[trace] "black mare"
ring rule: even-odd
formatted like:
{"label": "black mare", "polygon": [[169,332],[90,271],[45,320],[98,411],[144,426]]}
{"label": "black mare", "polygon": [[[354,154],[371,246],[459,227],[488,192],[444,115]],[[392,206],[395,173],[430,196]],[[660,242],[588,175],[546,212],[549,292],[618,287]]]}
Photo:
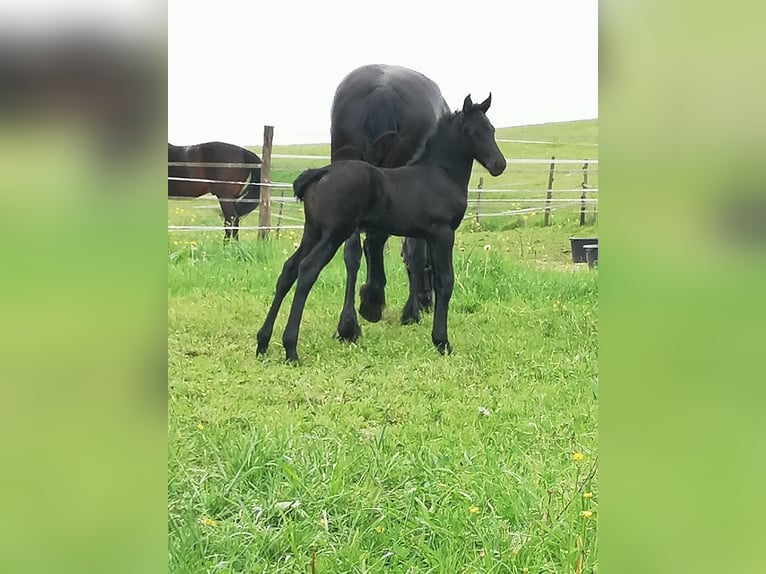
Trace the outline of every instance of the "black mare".
{"label": "black mare", "polygon": [[[363,160],[379,167],[400,167],[410,161],[438,120],[451,112],[436,83],[418,72],[404,67],[385,65],[366,65],[353,70],[341,81],[334,96],[331,112],[331,162],[346,160]],[[360,315],[370,322],[379,322],[385,302],[386,279],[383,260],[384,249],[389,233],[378,229],[371,229],[366,232],[364,251],[367,264],[367,281],[360,289]],[[420,309],[430,309],[432,285],[425,240],[421,238],[404,239],[403,251],[409,279],[409,297],[402,310],[401,323],[407,324],[419,321]],[[362,251],[359,232],[354,232],[344,245],[344,258],[347,269],[346,294],[338,325],[338,337],[343,340],[354,341],[361,333],[354,306],[356,282]]]}
{"label": "black mare", "polygon": [[300,174],[293,184],[295,196],[304,202],[305,223],[302,240],[296,252],[287,260],[277,281],[274,299],[263,324],[257,334],[257,354],[265,354],[272,334],[274,323],[283,299],[297,279],[297,285],[288,320],[282,339],[287,361],[298,361],[297,342],[301,318],[308,294],[321,271],[344,241],[359,231],[426,239],[432,254],[434,271],[435,302],[432,342],[442,354],[452,351],[447,334],[447,313],[454,282],[452,255],[455,231],[462,221],[467,205],[468,185],[474,158],[494,176],[500,175],[507,165],[494,137],[494,128],[485,115],[491,103],[491,95],[482,104],[473,104],[469,94],[460,111],[442,117],[415,156],[406,166],[397,168],[380,168],[359,160],[339,161],[318,169],[309,169]]}
{"label": "black mare", "polygon": [[[168,197],[199,197],[209,192],[218,198],[223,215],[225,231],[224,236],[225,241],[232,237],[238,241],[238,232],[239,220],[257,207],[260,196],[261,159],[253,152],[232,144],[221,142],[208,142],[189,146],[176,146],[168,143],[168,162],[197,164],[189,166],[168,166]],[[249,181],[244,188],[244,184],[249,176]],[[248,164],[247,166],[229,164]]]}

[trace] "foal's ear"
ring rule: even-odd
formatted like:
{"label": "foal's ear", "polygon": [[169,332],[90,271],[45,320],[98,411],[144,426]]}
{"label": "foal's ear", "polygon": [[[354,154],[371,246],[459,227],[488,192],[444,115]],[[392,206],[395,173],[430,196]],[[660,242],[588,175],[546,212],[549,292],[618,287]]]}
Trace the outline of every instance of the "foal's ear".
{"label": "foal's ear", "polygon": [[465,99],[464,101],[463,108],[463,113],[467,113],[473,108],[473,104],[470,93]]}
{"label": "foal's ear", "polygon": [[490,106],[492,97],[491,92],[490,93],[487,99],[483,102],[478,105],[478,107],[482,112],[486,113]]}

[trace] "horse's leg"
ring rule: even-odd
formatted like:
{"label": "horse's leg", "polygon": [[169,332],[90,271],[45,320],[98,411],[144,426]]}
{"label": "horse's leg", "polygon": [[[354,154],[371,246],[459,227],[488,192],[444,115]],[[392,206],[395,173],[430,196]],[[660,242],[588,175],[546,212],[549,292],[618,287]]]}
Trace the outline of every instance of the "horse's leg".
{"label": "horse's leg", "polygon": [[324,235],[322,238],[299,265],[298,279],[289,317],[283,335],[282,339],[287,361],[298,362],[297,347],[297,342],[302,315],[308,295],[322,269],[327,265],[347,236],[341,236],[339,239],[330,235]]}
{"label": "horse's leg", "polygon": [[237,215],[233,200],[232,202],[225,198],[229,194],[224,193],[219,197],[219,201],[223,214],[225,231],[224,242],[227,242],[232,235],[237,240],[237,229],[231,229],[237,219]]}
{"label": "horse's leg", "polygon": [[318,240],[318,236],[305,227],[304,232],[300,245],[296,251],[285,263],[276,284],[275,295],[267,316],[262,326],[257,333],[257,349],[256,354],[260,355],[266,352],[273,330],[274,323],[282,302],[297,278],[300,263],[314,247]]}
{"label": "horse's leg", "polygon": [[360,314],[367,320],[374,323],[379,321],[382,316],[382,310],[385,306],[385,292],[386,280],[383,261],[383,252],[388,235],[376,233],[367,233],[364,243],[364,250],[367,263],[367,282],[360,288]]}
{"label": "horse's leg", "polygon": [[347,272],[346,287],[344,302],[337,329],[339,340],[353,342],[361,335],[361,329],[359,325],[355,309],[355,294],[357,277],[361,259],[361,241],[359,232],[355,231],[346,241],[344,247],[344,260]]}
{"label": "horse's leg", "polygon": [[442,354],[451,353],[451,346],[448,339],[447,328],[447,318],[449,302],[451,297],[454,283],[454,276],[452,260],[452,254],[454,242],[454,231],[449,228],[443,228],[429,239],[433,260],[436,296],[432,334],[432,342]]}
{"label": "horse's leg", "polygon": [[239,216],[237,215],[235,210],[235,216],[232,223],[232,231],[231,229],[233,239],[237,241],[239,240],[238,234],[239,230]]}
{"label": "horse's leg", "polygon": [[428,259],[427,254],[427,242],[421,239],[405,238],[403,245],[402,252],[407,270],[409,283],[409,296],[401,314],[401,323],[405,325],[420,322],[420,308],[427,308],[422,302],[423,292],[427,293],[426,297],[430,298],[430,283],[425,286],[424,282],[427,274],[426,268]]}

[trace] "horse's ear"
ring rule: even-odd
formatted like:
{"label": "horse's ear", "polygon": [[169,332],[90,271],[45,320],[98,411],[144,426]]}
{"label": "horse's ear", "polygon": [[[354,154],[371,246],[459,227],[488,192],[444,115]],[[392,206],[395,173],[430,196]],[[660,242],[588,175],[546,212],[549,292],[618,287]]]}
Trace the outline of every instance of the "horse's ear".
{"label": "horse's ear", "polygon": [[478,105],[478,107],[482,112],[486,113],[490,106],[492,97],[491,92],[490,93],[487,99],[483,102]]}
{"label": "horse's ear", "polygon": [[463,113],[467,113],[473,108],[473,104],[470,93],[465,99],[464,101],[463,108]]}

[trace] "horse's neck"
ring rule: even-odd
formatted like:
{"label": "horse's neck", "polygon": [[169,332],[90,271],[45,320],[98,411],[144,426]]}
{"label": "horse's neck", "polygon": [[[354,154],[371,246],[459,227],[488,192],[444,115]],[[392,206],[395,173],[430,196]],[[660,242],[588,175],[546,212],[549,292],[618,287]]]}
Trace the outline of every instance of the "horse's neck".
{"label": "horse's neck", "polygon": [[461,186],[467,189],[473,164],[473,156],[463,145],[459,130],[459,125],[453,123],[446,134],[438,134],[425,144],[422,154],[413,163],[413,165],[437,167],[448,173],[449,177]]}

